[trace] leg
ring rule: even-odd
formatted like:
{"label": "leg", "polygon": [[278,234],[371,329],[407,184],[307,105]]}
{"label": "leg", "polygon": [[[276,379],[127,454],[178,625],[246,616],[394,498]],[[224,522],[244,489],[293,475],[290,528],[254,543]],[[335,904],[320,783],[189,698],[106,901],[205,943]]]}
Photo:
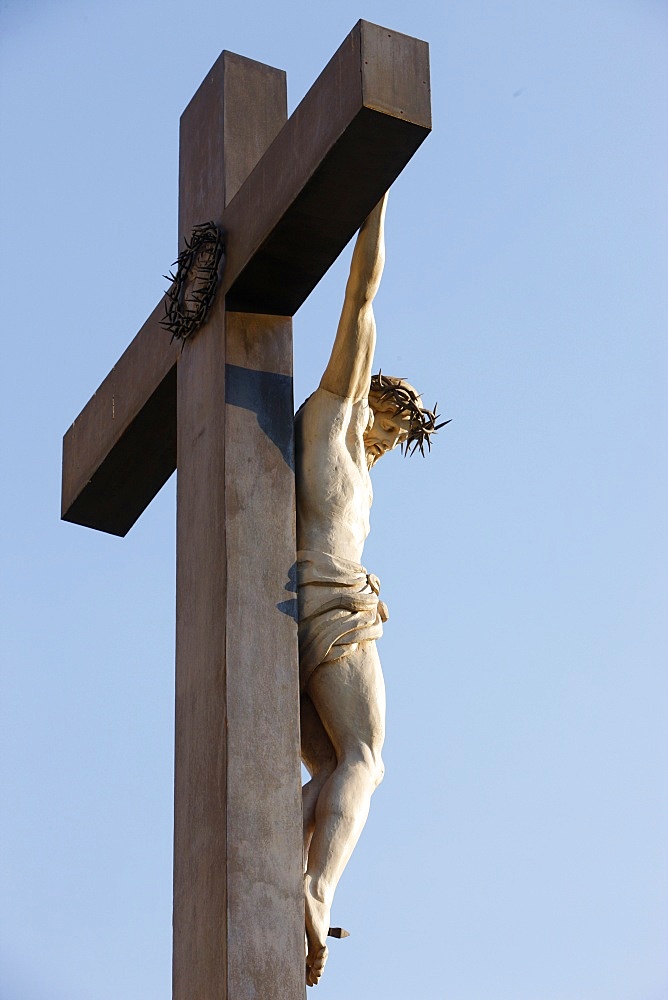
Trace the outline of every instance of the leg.
{"label": "leg", "polygon": [[330,912],[336,886],[366,822],[371,795],[382,779],[383,771],[381,752],[384,738],[385,698],[384,684],[375,642],[366,642],[338,662],[320,666],[311,677],[308,692],[336,752],[337,767],[321,791],[316,804],[315,827],[310,844],[305,884],[306,929],[308,942],[307,981],[312,986],[320,977],[327,955],[325,941],[330,921]]}
{"label": "leg", "polygon": [[301,698],[300,707],[301,739],[301,750],[303,762],[310,774],[310,780],[302,787],[304,862],[306,868],[310,842],[315,826],[316,806],[318,798],[326,782],[336,768],[337,758],[330,739],[308,694],[304,693]]}

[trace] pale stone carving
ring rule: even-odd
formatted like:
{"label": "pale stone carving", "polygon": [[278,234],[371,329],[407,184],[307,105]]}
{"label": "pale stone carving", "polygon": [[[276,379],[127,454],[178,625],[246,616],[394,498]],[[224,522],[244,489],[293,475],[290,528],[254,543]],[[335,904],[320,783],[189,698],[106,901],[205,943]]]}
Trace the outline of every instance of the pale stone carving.
{"label": "pale stone carving", "polygon": [[386,195],[361,227],[354,250],[343,307],[330,360],[318,388],[301,407],[296,418],[298,587],[301,697],[302,757],[311,777],[303,789],[306,941],[306,983],[315,986],[321,977],[327,956],[326,939],[335,889],[366,822],[371,795],[383,777],[382,751],[385,728],[385,689],[375,640],[380,637],[388,611],[379,597],[380,582],[361,565],[373,496],[369,471],[382,455],[400,445],[422,449],[437,428],[435,413],[423,408],[417,392],[403,380],[371,375],[376,336],[372,304],[383,272]]}

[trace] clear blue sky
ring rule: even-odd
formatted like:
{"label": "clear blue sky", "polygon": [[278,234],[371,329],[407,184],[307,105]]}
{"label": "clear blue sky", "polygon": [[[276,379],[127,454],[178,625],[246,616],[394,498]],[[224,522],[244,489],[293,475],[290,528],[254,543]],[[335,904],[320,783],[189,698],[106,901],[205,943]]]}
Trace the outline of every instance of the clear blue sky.
{"label": "clear blue sky", "polygon": [[[163,274],[176,255],[178,116],[223,47],[286,69],[292,110],[359,16],[426,39],[431,43],[434,131],[395,186],[388,213],[388,264],[377,304],[379,365],[410,379],[451,418],[428,459],[385,458],[375,473],[376,501],[365,563],[381,577],[391,615],[381,647],[388,688],[387,776],[336,899],[334,916],[353,936],[335,945],[318,1000],[664,1000],[668,994],[668,856],[666,616],[667,578],[666,359],[668,234],[666,206],[668,9],[658,0],[453,0],[297,2],[2,0],[2,35],[3,543],[0,866],[0,997],[4,1000],[165,1000],[170,991],[175,483],[172,479],[124,541],[58,521],[61,436],[164,291]],[[296,317],[296,400],[303,399],[320,378],[338,316],[348,260],[345,253]]]}

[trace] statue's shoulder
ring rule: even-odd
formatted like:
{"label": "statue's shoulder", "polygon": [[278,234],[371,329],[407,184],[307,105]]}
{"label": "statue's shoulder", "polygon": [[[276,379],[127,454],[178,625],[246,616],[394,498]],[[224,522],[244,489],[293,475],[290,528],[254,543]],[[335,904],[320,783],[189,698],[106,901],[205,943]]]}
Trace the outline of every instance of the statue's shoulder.
{"label": "statue's shoulder", "polygon": [[322,388],[318,387],[298,410],[295,418],[304,425],[319,427],[325,425],[329,428],[339,429],[346,434],[351,427],[357,428],[358,423],[364,429],[368,421],[368,399],[354,401],[349,397],[344,397]]}

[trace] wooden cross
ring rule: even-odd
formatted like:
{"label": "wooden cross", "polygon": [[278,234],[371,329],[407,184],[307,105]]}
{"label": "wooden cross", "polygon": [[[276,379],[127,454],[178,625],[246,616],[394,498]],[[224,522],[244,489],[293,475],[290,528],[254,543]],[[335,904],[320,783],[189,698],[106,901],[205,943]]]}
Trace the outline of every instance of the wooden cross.
{"label": "wooden cross", "polygon": [[284,72],[224,51],[182,115],[180,129],[179,247],[196,225],[213,220],[225,234],[226,260],[220,288],[205,324],[181,351],[161,326],[163,299],[66,434],[63,447],[62,518],[124,536],[177,466],[177,576],[173,1000],[298,1000],[304,996],[304,939],[295,574],[295,519],[291,318],[430,131],[429,47],[421,41],[360,20],[288,121]]}

